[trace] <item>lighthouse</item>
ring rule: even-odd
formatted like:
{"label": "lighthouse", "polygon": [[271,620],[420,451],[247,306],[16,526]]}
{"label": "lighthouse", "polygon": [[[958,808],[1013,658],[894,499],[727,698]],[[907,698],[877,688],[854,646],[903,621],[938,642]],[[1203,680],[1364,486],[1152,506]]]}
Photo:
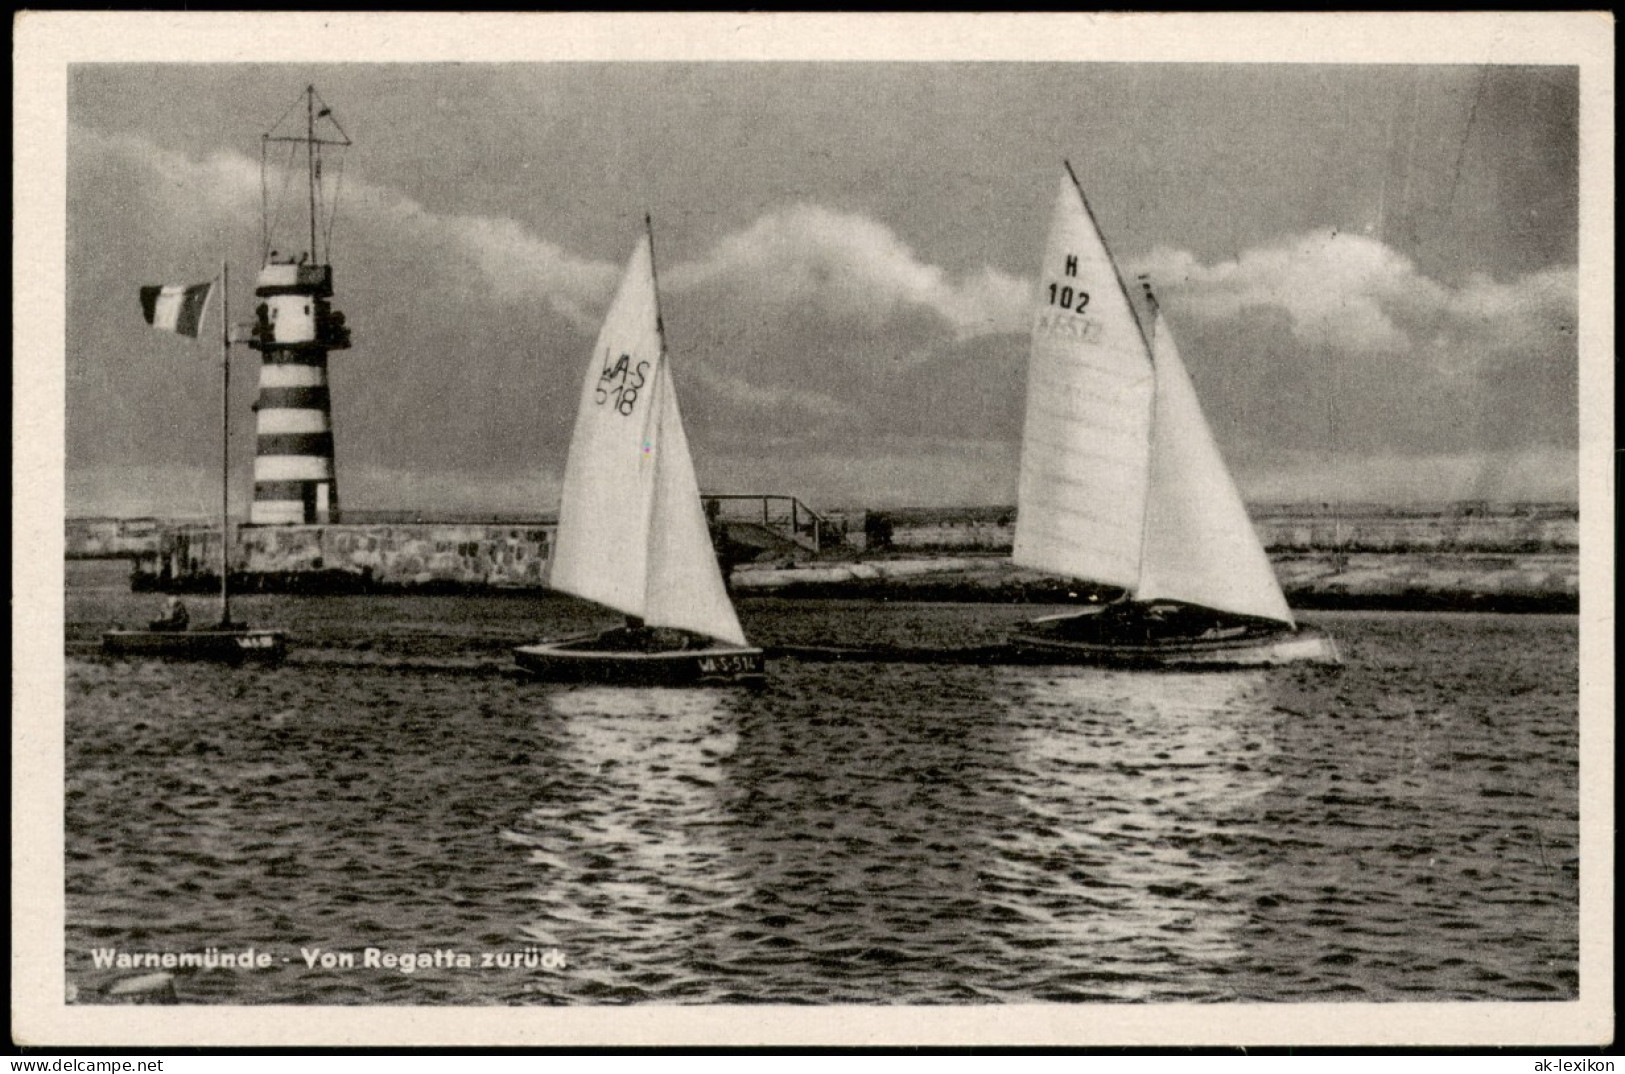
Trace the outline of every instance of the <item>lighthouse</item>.
{"label": "lighthouse", "polygon": [[[262,267],[256,282],[255,320],[248,343],[262,355],[256,414],[256,448],[251,525],[330,523],[339,521],[332,412],[328,373],[329,353],[350,347],[343,314],[333,307],[333,271],[329,262],[332,205],[323,205],[323,150],[352,144],[312,87],[307,87],[303,99],[306,124],[298,135],[277,134],[275,128],[262,136]],[[273,144],[290,144],[290,165],[303,147],[308,225],[306,250],[296,255],[271,248],[279,218],[273,214],[269,185],[264,179]],[[328,213],[325,232],[319,229],[324,208]],[[287,199],[276,197],[278,208]]]}

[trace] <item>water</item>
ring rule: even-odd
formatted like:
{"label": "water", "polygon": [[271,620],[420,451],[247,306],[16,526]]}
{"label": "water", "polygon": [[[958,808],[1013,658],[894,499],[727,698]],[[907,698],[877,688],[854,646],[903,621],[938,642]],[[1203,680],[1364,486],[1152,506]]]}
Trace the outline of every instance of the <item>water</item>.
{"label": "water", "polygon": [[[1577,625],[1574,617],[1354,614],[1317,616],[1339,637],[1346,669],[1167,675],[1059,668],[773,662],[766,689],[618,689],[533,683],[510,672],[509,647],[596,621],[576,602],[530,598],[243,598],[241,614],[291,630],[295,655],[279,668],[236,668],[105,659],[96,636],[111,621],[140,622],[158,601],[125,592],[121,567],[73,565],[67,604],[67,972],[81,1002],[105,1002],[104,988],[141,970],[96,967],[90,952],[268,951],[270,968],[175,971],[183,1002],[320,1004],[917,1003],[1574,999],[1577,992]],[[1049,608],[793,601],[748,598],[739,607],[746,630],[758,644],[976,645]],[[364,966],[366,948],[390,955],[461,952],[473,966]],[[302,952],[352,953],[356,966],[308,967]]]}

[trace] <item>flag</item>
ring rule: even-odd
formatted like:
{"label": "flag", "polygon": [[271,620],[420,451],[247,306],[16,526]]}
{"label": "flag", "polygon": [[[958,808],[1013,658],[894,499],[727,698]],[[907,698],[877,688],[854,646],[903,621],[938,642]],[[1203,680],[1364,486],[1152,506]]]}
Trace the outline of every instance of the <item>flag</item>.
{"label": "flag", "polygon": [[176,285],[148,286],[140,288],[140,300],[145,321],[154,327],[195,338],[199,335],[200,328],[213,285],[211,281],[194,285]]}

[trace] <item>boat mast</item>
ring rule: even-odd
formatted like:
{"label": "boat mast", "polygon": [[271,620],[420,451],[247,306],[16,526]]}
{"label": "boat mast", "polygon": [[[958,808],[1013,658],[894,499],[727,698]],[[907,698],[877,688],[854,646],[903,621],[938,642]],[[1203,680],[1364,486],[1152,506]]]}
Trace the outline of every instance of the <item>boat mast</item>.
{"label": "boat mast", "polygon": [[1104,232],[1101,228],[1084,191],[1069,161],[1063,158],[1063,163],[1083,206],[1084,211],[1100,240],[1115,279],[1134,319],[1146,351],[1148,361],[1155,361],[1151,356],[1151,343],[1141,319],[1135,311],[1135,303],[1131,292],[1120,271],[1117,259],[1112,253]]}
{"label": "boat mast", "polygon": [[[1063,164],[1093,229],[1098,237],[1110,268],[1141,338],[1147,362],[1153,369],[1152,388],[1150,395],[1148,428],[1153,445],[1157,397],[1157,390],[1154,372],[1155,362],[1151,336],[1137,311],[1137,307],[1132,294],[1120,271],[1117,259],[1113,254],[1085,193],[1069,161],[1063,157]],[[1144,570],[1144,554],[1149,526],[1147,504],[1142,504],[1140,553],[1136,571],[1137,580],[1134,586],[1125,589],[1120,601],[1130,601],[1136,598]],[[1146,462],[1146,488],[1148,501],[1151,487],[1152,452],[1148,450]]]}
{"label": "boat mast", "polygon": [[650,271],[655,308],[657,335],[659,339],[662,357],[665,353],[667,344],[660,306],[660,297],[657,273],[655,266],[654,245],[651,214],[646,211],[645,216],[646,235],[649,241],[650,255]]}
{"label": "boat mast", "polygon": [[227,627],[231,623],[229,583],[231,535],[229,513],[230,462],[230,366],[229,265],[224,259],[221,266],[221,293],[222,433],[221,530],[221,627]]}
{"label": "boat mast", "polygon": [[[649,247],[649,267],[651,290],[653,294],[657,337],[659,344],[659,352],[657,356],[657,368],[664,362],[667,348],[660,303],[658,280],[655,264],[655,256],[651,214],[646,209],[645,216],[646,237]],[[653,540],[652,523],[653,503],[651,499],[644,527],[646,542]],[[645,625],[645,618],[641,616],[627,616],[628,629],[641,630]],[[661,434],[658,427],[659,411],[655,410],[652,419],[657,426],[651,439],[658,440]],[[643,610],[647,610],[648,599],[646,583]],[[659,382],[657,379],[655,392],[650,393],[652,399],[657,391]]]}
{"label": "boat mast", "polygon": [[[1138,278],[1142,288],[1143,296],[1150,310],[1147,352],[1153,368],[1151,413],[1149,422],[1150,448],[1148,456],[1147,496],[1149,501],[1155,470],[1155,455],[1157,439],[1157,408],[1158,394],[1156,378],[1155,338],[1160,328],[1160,308],[1154,294],[1148,274],[1142,274]],[[1149,502],[1142,514],[1140,544],[1140,584],[1143,584],[1145,556],[1150,535],[1151,517]],[[1127,591],[1124,600],[1137,599],[1139,584],[1133,590]]]}

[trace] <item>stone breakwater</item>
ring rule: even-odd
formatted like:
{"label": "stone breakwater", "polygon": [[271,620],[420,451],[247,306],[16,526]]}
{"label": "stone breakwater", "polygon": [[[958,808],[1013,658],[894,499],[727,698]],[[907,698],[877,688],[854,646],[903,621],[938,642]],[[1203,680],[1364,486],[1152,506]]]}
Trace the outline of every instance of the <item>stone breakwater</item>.
{"label": "stone breakwater", "polygon": [[[417,523],[378,525],[304,525],[239,528],[231,553],[232,577],[246,590],[319,593],[413,590],[541,589],[554,536],[551,524],[467,524]],[[220,531],[199,527],[168,532],[154,553],[137,558],[134,578],[137,588],[175,590],[206,589],[218,585]]]}
{"label": "stone breakwater", "polygon": [[[1357,515],[1302,510],[1264,514],[1256,523],[1289,599],[1296,607],[1551,611],[1573,611],[1578,605],[1577,520],[1572,509],[1531,506],[1495,509],[1456,508],[1430,514],[1417,509],[1369,509]],[[467,593],[539,590],[545,585],[554,527],[546,522],[485,523],[416,522],[239,528],[230,556],[234,585],[241,591],[308,593],[382,592]],[[792,597],[1044,603],[1100,599],[1077,582],[1016,568],[1008,560],[1009,518],[966,511],[950,517],[948,512],[870,514],[861,538],[817,559],[776,556],[729,566],[734,591]],[[133,587],[144,590],[206,591],[218,586],[219,531],[202,525],[163,529],[150,551],[134,557]]]}
{"label": "stone breakwater", "polygon": [[[1259,539],[1270,552],[1475,552],[1525,553],[1575,550],[1578,546],[1578,512],[1571,504],[1507,504],[1466,502],[1396,506],[1371,504],[1325,505],[1252,505],[1250,510]],[[988,508],[869,511],[863,522],[869,550],[942,553],[1009,553],[1014,540],[1015,508]]]}

